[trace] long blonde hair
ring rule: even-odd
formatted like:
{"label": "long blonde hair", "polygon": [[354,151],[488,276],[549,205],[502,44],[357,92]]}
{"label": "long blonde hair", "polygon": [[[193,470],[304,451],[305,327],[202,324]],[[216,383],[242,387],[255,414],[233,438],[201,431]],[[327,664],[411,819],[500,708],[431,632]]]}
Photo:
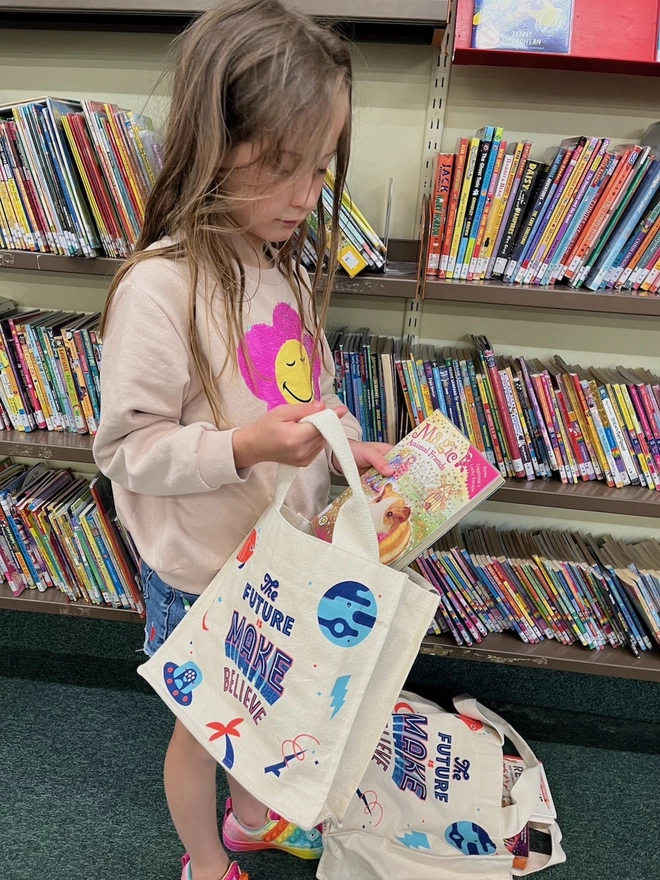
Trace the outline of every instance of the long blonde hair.
{"label": "long blonde hair", "polygon": [[[313,22],[307,15],[286,9],[279,0],[225,0],[193,22],[176,41],[172,97],[163,150],[163,166],[147,204],[143,228],[134,252],[115,275],[103,312],[102,333],[118,286],[133,265],[152,258],[187,259],[190,273],[188,332],[192,356],[217,426],[222,420],[217,376],[203,350],[197,326],[197,289],[200,278],[210,279],[206,301],[207,317],[217,325],[213,309],[214,290],[221,289],[225,315],[228,358],[233,364],[244,335],[242,316],[246,293],[244,268],[231,235],[237,233],[230,216],[231,201],[222,190],[222,172],[227,170],[228,152],[239,143],[265,143],[264,161],[278,168],[285,143],[293,128],[304,132],[307,142],[296,147],[315,163],[338,97],[344,89],[350,101],[352,77],[351,59],[346,44],[332,31]],[[319,355],[321,334],[329,303],[339,241],[339,212],[350,152],[350,111],[336,153],[334,198],[328,237],[322,199],[318,202],[317,267],[310,290],[304,292],[299,262],[308,230],[305,222],[275,254],[276,263],[294,291],[302,324],[314,337],[314,357]],[[165,236],[174,236],[173,244],[146,250]],[[331,253],[324,273],[322,258],[328,246]],[[307,327],[310,301],[312,328]]]}

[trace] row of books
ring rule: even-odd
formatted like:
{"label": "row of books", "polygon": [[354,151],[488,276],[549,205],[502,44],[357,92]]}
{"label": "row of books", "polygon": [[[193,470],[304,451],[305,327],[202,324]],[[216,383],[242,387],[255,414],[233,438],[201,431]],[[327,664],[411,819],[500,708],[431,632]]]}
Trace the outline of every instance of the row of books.
{"label": "row of books", "polygon": [[603,480],[611,487],[634,485],[660,491],[660,378],[641,368],[587,368],[566,364],[559,355],[547,360],[498,356],[486,336],[472,337],[472,349],[438,349],[430,345],[376,337],[364,330],[352,334],[344,330],[328,335],[335,359],[337,393],[362,424],[365,439],[393,442],[406,434],[411,426],[419,425],[438,408],[505,477],[532,479],[558,476],[563,483]]}
{"label": "row of books", "polygon": [[[352,278],[364,270],[379,272],[384,270],[386,263],[386,246],[374,230],[347,192],[344,191],[339,216],[339,222],[341,239],[338,256],[339,264]],[[313,271],[317,260],[315,246],[319,225],[318,211],[314,211],[308,219],[309,234],[303,250],[302,259],[305,266]],[[327,172],[322,193],[323,207],[328,222],[332,215],[335,181],[332,172]]]}
{"label": "row of books", "polygon": [[660,290],[660,123],[653,125],[638,144],[611,147],[607,138],[581,137],[564,140],[544,162],[529,158],[533,147],[531,142],[506,143],[502,127],[486,126],[473,139],[461,138],[456,155],[444,152],[437,157],[434,191],[427,214],[428,220],[428,253],[423,257],[428,277],[469,281],[497,279],[507,283],[546,285],[563,282],[575,288],[628,290],[640,295],[656,295]]}
{"label": "row of books", "polygon": [[0,300],[0,426],[4,429],[25,432],[41,429],[96,434],[100,417],[100,371],[102,344],[98,333],[100,314],[85,314],[63,311],[19,311],[9,299]]}
{"label": "row of books", "polygon": [[102,254],[120,259],[131,252],[139,235],[147,199],[162,164],[161,149],[149,119],[135,112],[107,103],[46,98],[0,107],[0,247],[71,256],[95,257]]}
{"label": "row of books", "polygon": [[54,470],[41,463],[31,467],[5,459],[0,464],[0,575],[17,597],[28,588],[43,591],[53,588],[60,590],[72,601],[81,599],[87,603],[128,609],[143,613],[144,609],[139,577],[139,560],[133,543],[116,516],[109,482],[99,474],[91,482],[74,476],[70,470]]}
{"label": "row of books", "polygon": [[651,540],[630,544],[610,537],[598,538],[583,534],[549,530],[535,534],[516,530],[499,531],[491,527],[453,529],[413,564],[435,587],[441,597],[436,621],[439,632],[450,633],[459,645],[479,644],[489,633],[513,632],[530,645],[551,638],[565,645],[577,643],[592,649],[628,646],[636,655],[660,645],[660,543]]}

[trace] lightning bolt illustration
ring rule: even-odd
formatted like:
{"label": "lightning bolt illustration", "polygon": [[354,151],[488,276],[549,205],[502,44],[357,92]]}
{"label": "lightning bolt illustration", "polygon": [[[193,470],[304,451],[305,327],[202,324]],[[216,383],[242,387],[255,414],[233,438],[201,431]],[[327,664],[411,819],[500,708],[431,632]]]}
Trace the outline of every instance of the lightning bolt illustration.
{"label": "lightning bolt illustration", "polygon": [[345,675],[337,678],[331,692],[333,712],[331,716],[331,719],[337,715],[343,706],[345,702],[349,683],[352,676],[350,675]]}
{"label": "lightning bolt illustration", "polygon": [[430,845],[426,834],[418,832],[408,832],[402,837],[395,838],[401,843],[408,848],[415,849],[425,848],[430,850]]}

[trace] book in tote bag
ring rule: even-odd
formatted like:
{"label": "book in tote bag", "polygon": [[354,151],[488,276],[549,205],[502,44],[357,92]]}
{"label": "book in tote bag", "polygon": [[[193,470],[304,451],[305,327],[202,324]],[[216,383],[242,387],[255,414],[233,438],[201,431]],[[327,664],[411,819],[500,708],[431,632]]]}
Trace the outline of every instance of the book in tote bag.
{"label": "book in tote bag", "polygon": [[[454,700],[455,713],[448,713],[428,701],[404,692],[400,695],[341,825],[327,821],[323,833],[324,848],[317,875],[318,880],[499,880],[525,875],[565,861],[559,826],[550,815],[544,822],[532,820],[539,808],[541,778],[539,762],[526,742],[505,720],[466,695]],[[523,869],[514,868],[514,854],[506,844],[527,826],[551,836],[551,855],[528,852]],[[502,806],[505,737],[513,743],[521,757],[516,781],[510,787],[506,806]]]}
{"label": "book in tote bag", "polygon": [[331,545],[309,534],[309,524],[284,506],[284,500],[298,470],[280,465],[273,500],[245,542],[228,561],[161,648],[138,670],[186,727],[237,781],[279,814],[308,830],[329,816],[340,821],[364,773],[399,692],[437,609],[438,596],[429,584],[413,572],[395,571],[379,563],[378,543],[351,450],[337,416],[330,409],[305,418],[323,434],[354,491],[354,497],[342,507]]}

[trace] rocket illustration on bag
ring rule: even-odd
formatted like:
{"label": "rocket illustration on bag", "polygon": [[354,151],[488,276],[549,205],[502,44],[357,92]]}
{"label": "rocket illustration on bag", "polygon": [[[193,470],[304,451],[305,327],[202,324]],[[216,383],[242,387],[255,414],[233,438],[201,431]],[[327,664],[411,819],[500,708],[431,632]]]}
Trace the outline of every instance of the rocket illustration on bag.
{"label": "rocket illustration on bag", "polygon": [[257,531],[255,527],[252,531],[242,546],[236,558],[239,563],[238,569],[242,569],[251,558],[255,551],[257,539]]}

